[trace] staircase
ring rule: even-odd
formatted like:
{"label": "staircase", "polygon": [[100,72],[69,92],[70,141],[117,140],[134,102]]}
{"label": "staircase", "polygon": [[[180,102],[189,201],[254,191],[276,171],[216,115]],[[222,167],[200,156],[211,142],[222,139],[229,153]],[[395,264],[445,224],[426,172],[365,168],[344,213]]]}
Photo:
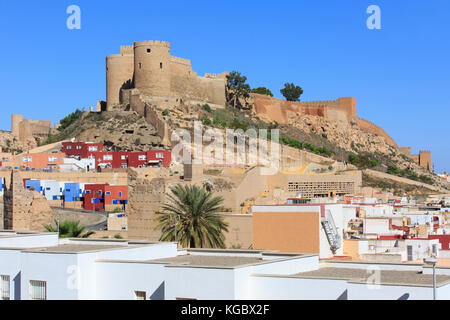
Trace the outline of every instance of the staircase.
{"label": "staircase", "polygon": [[326,212],[325,217],[321,217],[321,222],[329,242],[331,251],[333,252],[333,255],[341,246],[341,237],[338,233],[332,216],[330,211],[326,209]]}

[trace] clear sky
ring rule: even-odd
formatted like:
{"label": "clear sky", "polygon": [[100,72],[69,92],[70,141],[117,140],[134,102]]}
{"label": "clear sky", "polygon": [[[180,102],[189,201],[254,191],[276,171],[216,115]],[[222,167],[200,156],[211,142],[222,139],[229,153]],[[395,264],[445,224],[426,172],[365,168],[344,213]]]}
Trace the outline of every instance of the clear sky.
{"label": "clear sky", "polygon": [[[412,146],[413,152],[423,149],[431,149],[433,162],[437,171],[450,170],[450,1],[446,0],[373,0],[369,1],[361,0],[226,1],[204,0],[178,1],[52,0],[42,1],[0,1],[0,88],[0,129],[10,130],[10,113],[24,113],[27,118],[48,119],[56,122],[77,108],[92,106],[99,100],[105,100],[105,55],[119,53],[119,46],[142,40],[170,40],[172,55],[191,59],[194,70],[201,74],[237,70],[246,75],[252,87],[267,86],[278,98],[284,82],[294,82],[304,88],[303,100],[324,100],[347,96],[356,96],[358,115],[383,127],[400,146]],[[69,5],[78,5],[81,9],[81,30],[69,30],[66,26],[67,15],[66,10]],[[369,15],[365,12],[369,5],[378,5],[381,9],[381,30],[369,30],[365,24]]]}

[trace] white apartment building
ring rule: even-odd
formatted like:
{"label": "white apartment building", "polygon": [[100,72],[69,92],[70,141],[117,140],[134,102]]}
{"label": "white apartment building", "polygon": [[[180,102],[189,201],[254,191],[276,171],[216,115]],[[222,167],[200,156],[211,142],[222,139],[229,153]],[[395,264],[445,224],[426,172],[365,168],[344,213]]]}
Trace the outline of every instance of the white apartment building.
{"label": "white apartment building", "polygon": [[[152,243],[144,241],[96,239],[59,239],[55,233],[41,233],[4,231],[0,233],[0,299],[50,299],[66,300],[87,299],[125,300],[140,299],[152,300],[197,299],[206,300],[277,299],[432,299],[432,274],[421,264],[374,264],[326,260],[320,262],[316,254],[285,254],[273,251],[194,249],[178,250],[175,243]],[[450,299],[450,269],[437,268],[437,299]]]}

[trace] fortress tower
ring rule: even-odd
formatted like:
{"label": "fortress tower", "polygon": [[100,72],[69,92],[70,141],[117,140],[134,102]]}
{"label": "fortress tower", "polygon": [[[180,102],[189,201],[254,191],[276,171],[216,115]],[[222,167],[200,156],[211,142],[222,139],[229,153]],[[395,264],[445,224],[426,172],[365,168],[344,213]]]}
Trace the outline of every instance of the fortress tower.
{"label": "fortress tower", "polygon": [[24,119],[24,115],[20,114],[12,114],[11,119],[11,131],[13,135],[17,137],[19,136],[20,128],[20,124]]}
{"label": "fortress tower", "polygon": [[132,46],[122,46],[120,49],[120,54],[110,55],[106,57],[106,79],[107,109],[109,109],[115,105],[120,104],[120,93],[122,88],[127,89],[131,87],[132,85],[134,69],[134,54]]}
{"label": "fortress tower", "polygon": [[[131,46],[122,46],[119,54],[106,56],[107,107],[109,111],[114,105],[123,104],[130,104],[135,111],[143,112],[143,106],[136,106],[136,97],[142,98],[147,101],[149,97],[153,101],[174,101],[179,103],[188,101],[194,103],[207,103],[221,105],[225,105],[225,95],[226,73],[218,74],[207,74],[203,77],[199,76],[192,69],[190,60],[171,56],[169,42],[161,41],[140,41]],[[135,101],[131,101],[133,96]]]}
{"label": "fortress tower", "polygon": [[144,95],[154,97],[169,97],[171,90],[170,84],[171,80],[170,55],[170,45],[168,42],[156,41],[142,41],[134,43],[134,71],[135,69],[134,86]]}
{"label": "fortress tower", "polygon": [[419,165],[429,171],[431,171],[431,154],[430,150],[420,150],[419,153]]}

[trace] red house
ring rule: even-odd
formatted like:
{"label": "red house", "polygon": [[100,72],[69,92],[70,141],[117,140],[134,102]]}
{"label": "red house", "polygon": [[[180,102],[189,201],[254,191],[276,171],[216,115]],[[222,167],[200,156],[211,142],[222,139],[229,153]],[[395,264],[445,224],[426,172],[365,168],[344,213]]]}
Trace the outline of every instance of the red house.
{"label": "red house", "polygon": [[148,166],[156,166],[161,165],[166,168],[170,166],[171,160],[171,151],[169,150],[150,150],[148,151],[147,152],[147,160]]}
{"label": "red house", "polygon": [[92,153],[97,152],[102,152],[104,147],[102,143],[78,142],[63,142],[62,145],[63,145],[62,150],[67,156],[71,157],[84,158],[88,158]]}
{"label": "red house", "polygon": [[104,198],[105,190],[107,185],[105,184],[86,184],[85,186],[84,201],[84,209],[89,210],[102,211],[105,209],[104,204]]}
{"label": "red house", "polygon": [[128,198],[128,186],[114,186],[106,185],[105,190],[104,198],[105,210],[107,211],[111,211],[115,209],[116,208],[120,208],[125,209],[125,205],[127,204]]}
{"label": "red house", "polygon": [[95,152],[91,154],[95,159],[97,168],[111,168],[115,169],[120,168],[127,168],[128,166],[128,153],[123,151],[119,152]]}
{"label": "red house", "polygon": [[142,167],[146,167],[147,165],[147,152],[129,152],[128,155],[128,167],[137,168]]}

